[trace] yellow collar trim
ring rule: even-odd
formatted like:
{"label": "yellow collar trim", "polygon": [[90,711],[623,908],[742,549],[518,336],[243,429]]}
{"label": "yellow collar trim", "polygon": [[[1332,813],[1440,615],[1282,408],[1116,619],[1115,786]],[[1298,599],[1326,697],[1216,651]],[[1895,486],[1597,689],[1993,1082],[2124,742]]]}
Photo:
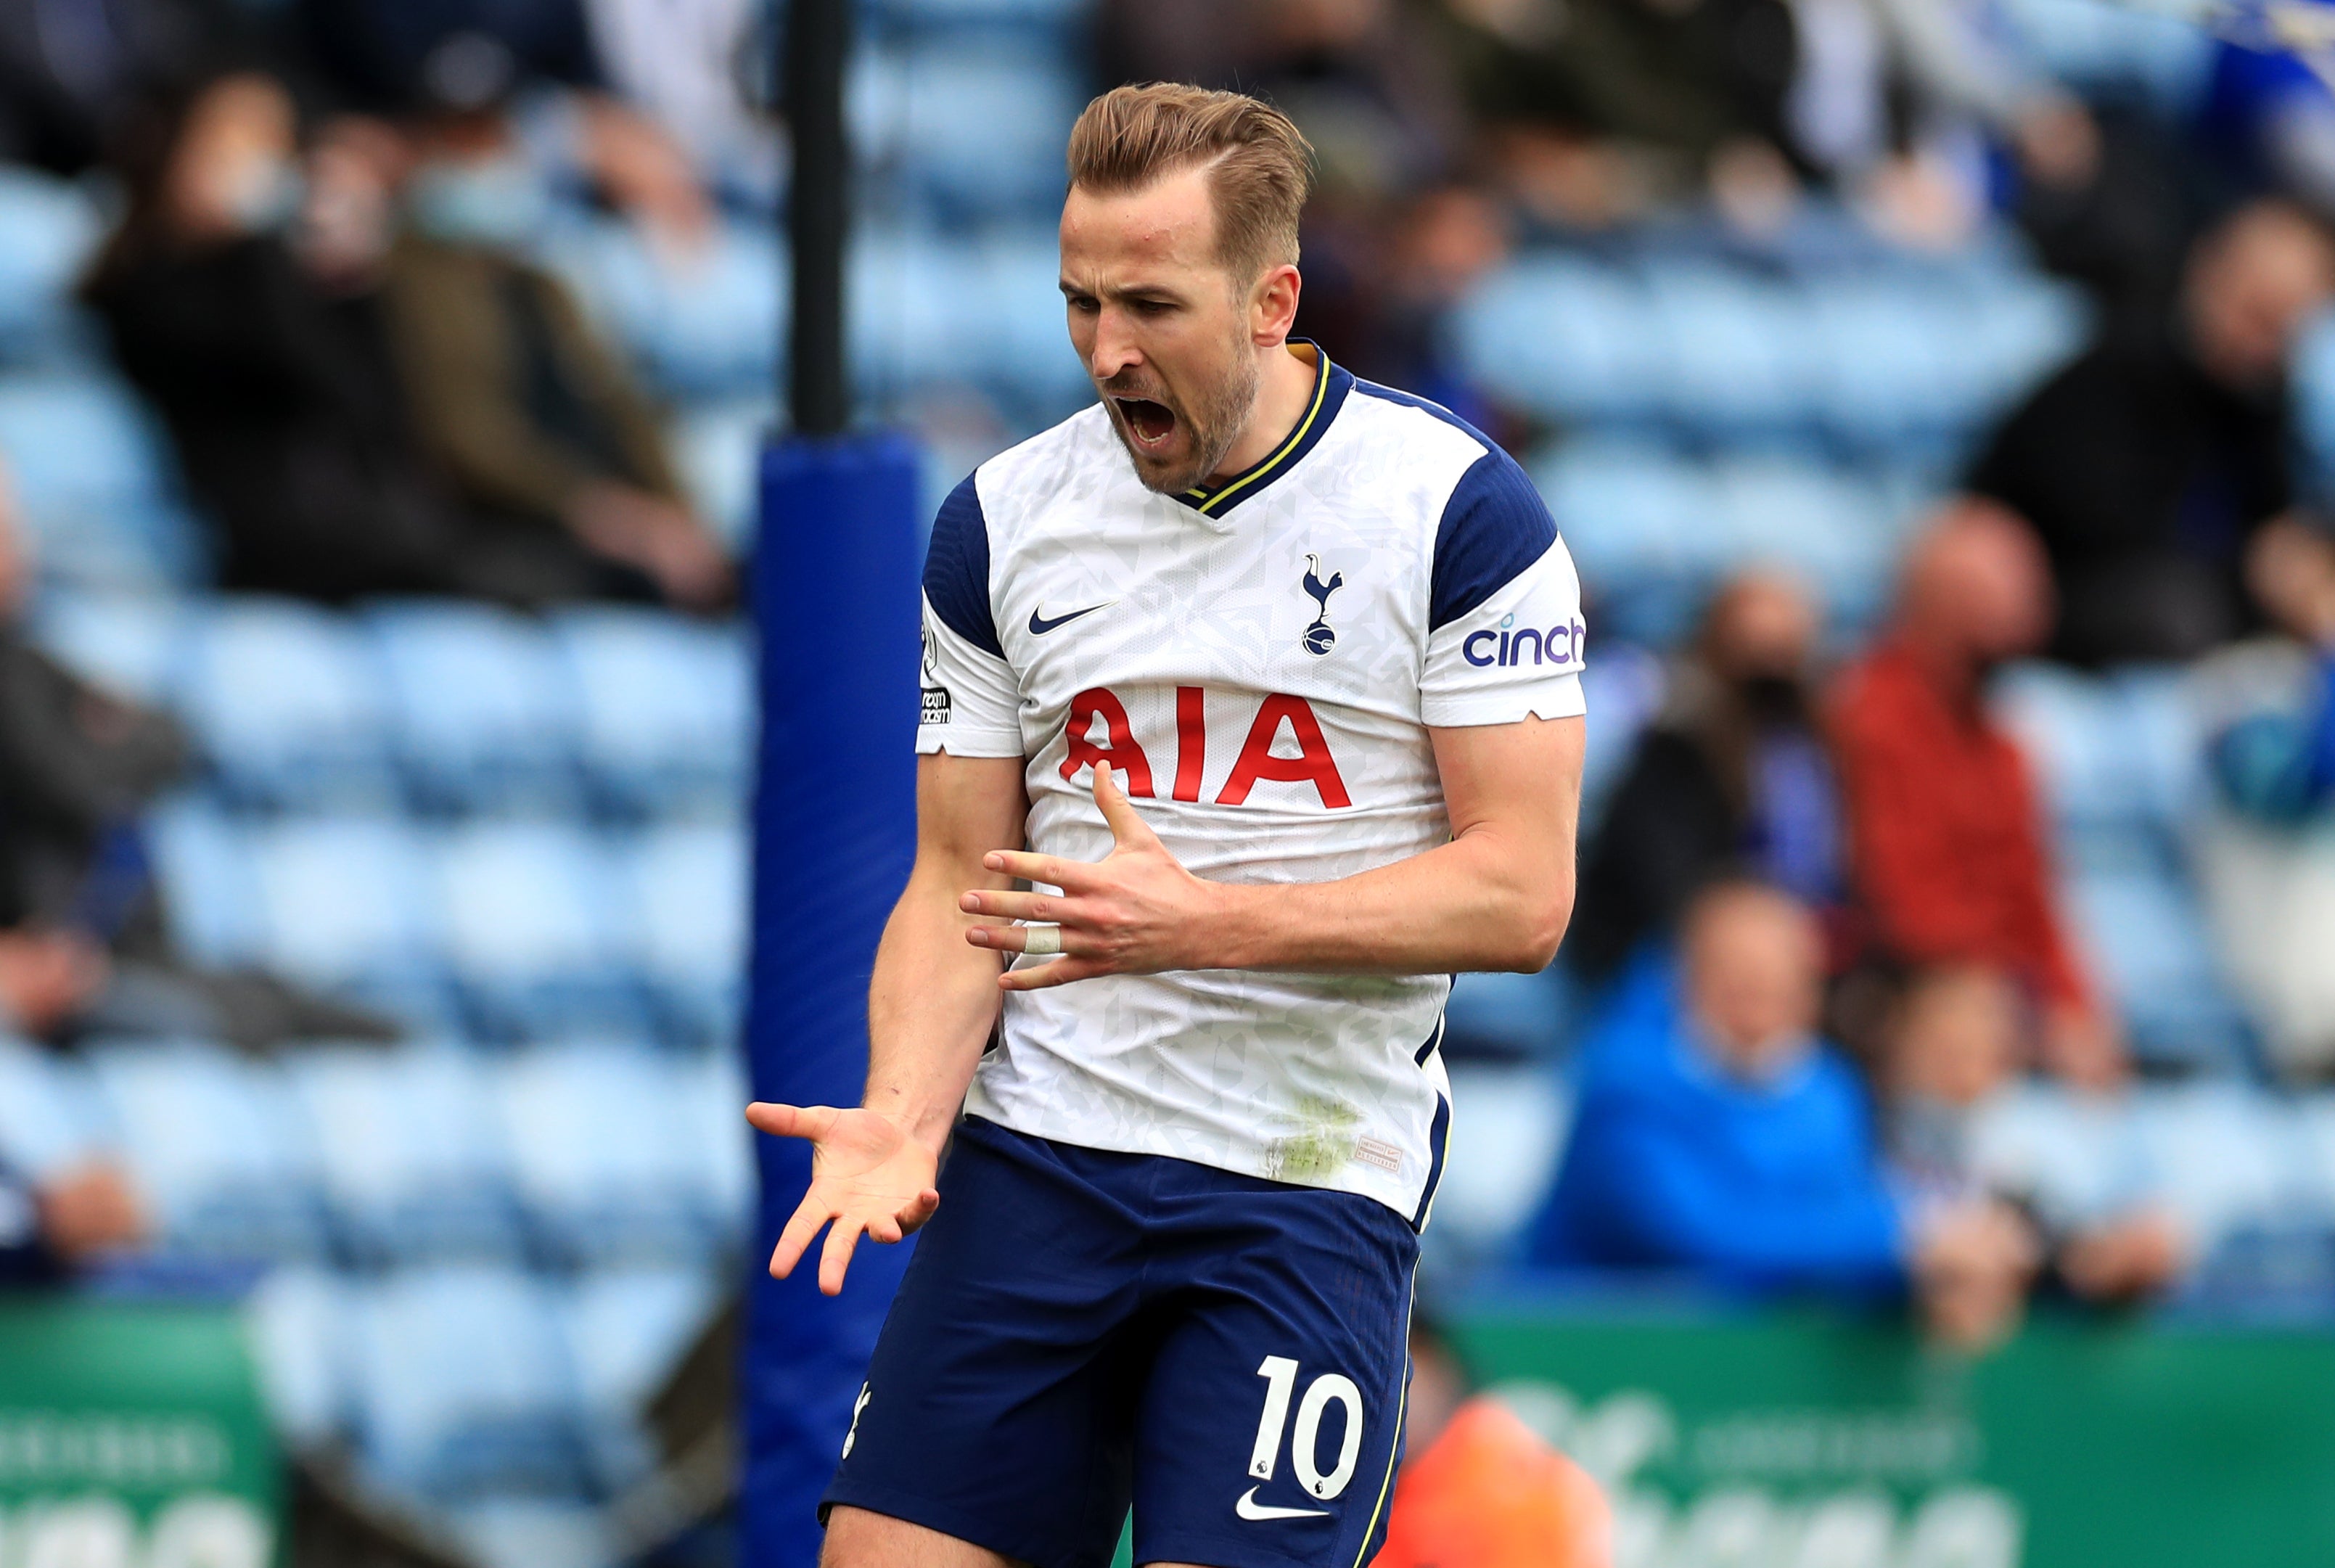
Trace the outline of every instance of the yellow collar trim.
{"label": "yellow collar trim", "polygon": [[1267,477],[1303,442],[1317,417],[1323,403],[1330,381],[1330,363],[1326,355],[1316,347],[1316,382],[1314,392],[1307,411],[1283,446],[1262,463],[1212,494],[1197,486],[1185,493],[1189,497],[1203,498],[1196,508],[1206,515],[1227,498]]}

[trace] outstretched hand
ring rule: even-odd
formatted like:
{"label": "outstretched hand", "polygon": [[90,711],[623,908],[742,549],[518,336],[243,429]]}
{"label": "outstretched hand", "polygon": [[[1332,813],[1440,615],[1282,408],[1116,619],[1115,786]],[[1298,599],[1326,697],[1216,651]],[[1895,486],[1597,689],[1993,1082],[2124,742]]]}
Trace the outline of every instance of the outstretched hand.
{"label": "outstretched hand", "polygon": [[852,1254],[863,1232],[881,1243],[895,1244],[923,1225],[938,1206],[939,1195],[934,1186],[937,1162],[935,1153],[889,1118],[875,1110],[755,1102],[747,1108],[747,1118],[760,1132],[807,1139],[813,1147],[812,1176],[808,1193],[781,1232],[769,1265],[773,1277],[788,1278],[820,1229],[832,1221],[819,1264],[819,1289],[831,1297],[840,1292]]}
{"label": "outstretched hand", "polygon": [[1033,930],[1044,939],[1059,936],[1061,956],[1051,963],[1005,971],[999,984],[1007,991],[1030,991],[1104,975],[1224,966],[1211,948],[1220,936],[1224,888],[1192,876],[1164,847],[1119,790],[1108,765],[1093,769],[1094,800],[1113,835],[1114,848],[1102,862],[1086,863],[1020,851],[992,851],[983,861],[987,870],[1061,889],[1061,894],[973,889],[961,896],[959,908],[970,915],[1041,924],[1034,925],[974,925],[965,932],[968,943],[1011,955],[1031,951]]}

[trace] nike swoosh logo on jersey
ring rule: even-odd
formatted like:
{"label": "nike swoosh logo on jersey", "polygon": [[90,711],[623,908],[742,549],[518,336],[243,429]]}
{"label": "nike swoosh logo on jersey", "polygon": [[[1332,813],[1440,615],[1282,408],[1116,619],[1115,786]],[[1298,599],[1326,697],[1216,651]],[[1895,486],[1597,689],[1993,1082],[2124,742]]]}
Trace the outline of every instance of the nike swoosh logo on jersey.
{"label": "nike swoosh logo on jersey", "polygon": [[1033,608],[1028,622],[1028,629],[1032,635],[1042,635],[1079,618],[1107,607],[1118,601],[1110,600],[1093,605],[1051,619],[1043,617],[1042,605]]}
{"label": "nike swoosh logo on jersey", "polygon": [[1259,1505],[1255,1500],[1256,1486],[1253,1486],[1238,1499],[1235,1508],[1236,1515],[1244,1520],[1259,1521],[1328,1515],[1328,1511]]}

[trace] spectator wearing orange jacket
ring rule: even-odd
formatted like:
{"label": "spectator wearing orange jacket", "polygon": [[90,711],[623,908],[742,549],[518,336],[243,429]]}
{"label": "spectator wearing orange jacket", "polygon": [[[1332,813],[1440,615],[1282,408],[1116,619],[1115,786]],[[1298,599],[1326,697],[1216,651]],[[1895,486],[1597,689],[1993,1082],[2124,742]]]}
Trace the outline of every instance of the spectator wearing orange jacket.
{"label": "spectator wearing orange jacket", "polygon": [[2000,505],[1970,498],[1950,504],[1915,542],[1894,612],[1876,647],[1838,678],[1829,722],[1846,810],[1855,892],[1885,956],[1914,964],[1981,964],[2013,973],[2042,1004],[2042,1065],[2071,1081],[2102,1088],[2121,1077],[2126,1055],[2119,1030],[2098,1000],[2057,913],[2037,791],[2017,742],[1990,717],[1983,700],[1986,679],[2001,662],[2036,651],[2048,636],[2054,613],[2047,562],[2030,528]]}
{"label": "spectator wearing orange jacket", "polygon": [[1469,1394],[1468,1378],[1455,1352],[1431,1327],[1415,1319],[1410,1340],[1413,1371],[1406,1408],[1407,1457],[1397,1482],[1386,1542],[1373,1568],[1612,1568],[1612,1512],[1597,1483],[1492,1396]]}

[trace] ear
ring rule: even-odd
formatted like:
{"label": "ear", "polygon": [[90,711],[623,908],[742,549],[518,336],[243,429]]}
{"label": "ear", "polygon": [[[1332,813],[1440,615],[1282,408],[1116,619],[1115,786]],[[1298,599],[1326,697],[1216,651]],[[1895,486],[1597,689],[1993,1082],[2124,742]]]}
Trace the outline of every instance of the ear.
{"label": "ear", "polygon": [[1252,287],[1250,311],[1253,339],[1259,347],[1271,347],[1285,341],[1293,328],[1303,281],[1295,265],[1283,264],[1268,268]]}

